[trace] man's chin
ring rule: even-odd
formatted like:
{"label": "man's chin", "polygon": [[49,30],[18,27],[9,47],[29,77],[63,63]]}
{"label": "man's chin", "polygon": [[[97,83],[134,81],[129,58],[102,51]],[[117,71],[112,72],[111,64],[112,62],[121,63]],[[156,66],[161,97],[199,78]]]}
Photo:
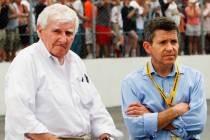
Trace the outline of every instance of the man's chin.
{"label": "man's chin", "polygon": [[63,57],[67,54],[68,50],[67,52],[65,49],[60,49],[56,50],[53,52],[51,54],[57,57]]}
{"label": "man's chin", "polygon": [[167,58],[163,61],[165,61],[165,64],[174,64],[176,60],[176,58],[174,57],[169,57],[171,58]]}
{"label": "man's chin", "polygon": [[62,46],[57,46],[59,47],[56,47],[55,51],[58,53],[63,53],[67,51],[67,48]]}
{"label": "man's chin", "polygon": [[171,65],[175,63],[175,62],[174,58],[173,60],[165,60],[165,64],[167,65]]}
{"label": "man's chin", "polygon": [[175,61],[176,60],[176,56],[172,55],[168,56],[166,56],[163,58],[167,61]]}

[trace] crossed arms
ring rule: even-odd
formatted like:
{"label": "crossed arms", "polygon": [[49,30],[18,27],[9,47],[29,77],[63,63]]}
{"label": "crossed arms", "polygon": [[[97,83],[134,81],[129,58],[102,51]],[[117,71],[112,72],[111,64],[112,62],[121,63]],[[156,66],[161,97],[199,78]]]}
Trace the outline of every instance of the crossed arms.
{"label": "crossed arms", "polygon": [[[136,87],[135,82],[130,79],[124,80],[122,84],[122,109],[124,120],[130,134],[133,138],[146,138],[155,137],[158,132],[165,131],[169,131],[175,135],[184,139],[194,138],[196,135],[201,133],[204,127],[206,120],[206,102],[205,97],[203,91],[203,80],[201,76],[197,76],[196,81],[193,88],[189,90],[191,92],[188,94],[183,96],[189,96],[189,102],[180,101],[176,103],[173,107],[166,109],[162,108],[160,104],[152,99],[147,99],[147,102],[143,101],[146,97],[145,96],[152,93],[143,94],[145,91],[145,89],[139,88],[143,91],[138,91]],[[139,80],[137,83],[140,84]]]}
{"label": "crossed arms", "polygon": [[[189,105],[185,103],[180,103],[176,105],[175,106],[158,113],[158,130],[166,129],[169,130],[173,130],[174,128],[172,124],[171,124],[173,120],[180,116],[181,116],[189,110]],[[135,117],[142,116],[146,113],[153,113],[150,110],[143,105],[137,102],[130,104],[127,110],[126,109],[126,114],[129,116]]]}

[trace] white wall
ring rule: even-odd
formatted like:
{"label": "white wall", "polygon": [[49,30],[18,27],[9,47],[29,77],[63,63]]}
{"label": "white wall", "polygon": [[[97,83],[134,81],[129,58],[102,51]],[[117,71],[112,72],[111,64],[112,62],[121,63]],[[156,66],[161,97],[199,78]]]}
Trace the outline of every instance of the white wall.
{"label": "white wall", "polygon": [[[111,59],[102,59],[84,60],[86,64],[88,72],[95,84],[98,90],[101,95],[103,101],[107,107],[120,105],[120,85],[122,80],[125,75],[138,68],[142,67],[149,58],[144,58],[141,57],[137,58],[133,58]],[[205,80],[205,85],[206,95],[209,100],[210,98],[210,93],[209,95],[210,87],[210,74],[210,62],[209,64],[210,59],[210,55],[204,55],[200,56],[180,56],[178,60],[179,63],[187,65],[197,69],[203,73]],[[4,94],[4,76],[6,72],[9,65],[9,63],[0,63],[0,115],[3,115],[5,113]]]}
{"label": "white wall", "polygon": [[9,66],[9,63],[0,63],[0,115],[1,115],[5,114],[5,110],[4,95],[4,78],[6,73]]}

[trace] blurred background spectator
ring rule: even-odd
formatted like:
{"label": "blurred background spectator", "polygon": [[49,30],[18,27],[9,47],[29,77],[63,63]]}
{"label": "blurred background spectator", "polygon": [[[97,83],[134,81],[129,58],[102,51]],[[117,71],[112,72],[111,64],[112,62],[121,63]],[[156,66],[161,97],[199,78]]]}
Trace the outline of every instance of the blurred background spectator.
{"label": "blurred background spectator", "polygon": [[0,0],[0,62],[4,60],[5,60],[6,56],[5,50],[6,40],[6,27],[8,23],[9,19],[9,7],[6,1],[7,0]]}
{"label": "blurred background spectator", "polygon": [[111,0],[102,0],[95,3],[97,11],[96,22],[96,54],[96,58],[103,57],[110,57],[111,52],[112,48],[111,49],[112,45],[111,43],[112,41],[111,21],[111,11],[112,5]]}
{"label": "blurred background spectator", "polygon": [[132,57],[147,56],[143,48],[142,47],[144,26],[151,18],[162,16],[166,16],[174,20],[179,27],[180,31],[180,42],[179,55],[210,54],[210,0],[127,0],[39,0],[35,1],[31,0],[1,0],[0,37],[0,61],[10,61],[14,58],[17,51],[38,40],[36,32],[36,26],[35,26],[37,18],[41,11],[50,4],[58,2],[67,5],[71,8],[76,11],[80,19],[80,24],[73,43],[71,49],[75,52],[82,58],[124,57]]}
{"label": "blurred background spectator", "polygon": [[[29,20],[30,22],[29,17],[29,11],[28,6],[24,5],[26,4],[23,4],[21,0],[15,0],[14,6],[15,6],[17,12],[18,18],[18,27],[19,35],[22,46],[22,48],[24,48],[28,46],[29,45]],[[32,21],[30,24],[33,24]]]}
{"label": "blurred background spectator", "polygon": [[121,4],[120,0],[113,0],[113,6],[111,12],[111,25],[113,33],[114,37],[113,35],[112,42],[112,47],[113,45],[111,52],[112,53],[111,56],[114,57],[118,57],[122,56],[122,52],[121,54],[123,48],[124,42],[123,34],[122,29],[123,24],[122,21],[122,17],[121,13],[122,7],[122,2]]}
{"label": "blurred background spectator", "polygon": [[200,24],[201,24],[200,20],[201,10],[199,6],[199,3],[197,3],[197,0],[189,0],[187,7],[185,9],[186,16],[187,20],[186,29],[186,34],[189,38],[189,55],[196,54],[200,54],[202,53],[202,49],[200,45],[201,26]]}
{"label": "blurred background spectator", "polygon": [[20,44],[19,34],[18,25],[19,27],[18,19],[18,15],[17,10],[12,2],[12,0],[7,0],[7,3],[9,7],[9,12],[8,17],[9,15],[9,19],[6,29],[6,43],[5,48],[6,56],[5,60],[8,61],[12,61],[15,56],[16,52],[19,48]]}
{"label": "blurred background spectator", "polygon": [[210,1],[206,0],[205,0],[205,4],[204,6],[205,8],[203,12],[204,20],[204,27],[205,31],[204,29],[205,41],[205,50],[206,54],[210,54]]}

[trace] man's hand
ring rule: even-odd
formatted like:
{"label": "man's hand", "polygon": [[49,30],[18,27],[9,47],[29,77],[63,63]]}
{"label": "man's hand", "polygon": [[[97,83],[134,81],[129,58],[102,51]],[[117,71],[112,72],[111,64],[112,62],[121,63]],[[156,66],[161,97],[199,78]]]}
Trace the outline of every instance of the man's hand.
{"label": "man's hand", "polygon": [[167,125],[164,129],[165,129],[169,131],[173,130],[174,129],[176,128],[171,124]]}
{"label": "man's hand", "polygon": [[125,113],[129,116],[136,117],[140,116],[146,113],[150,113],[151,111],[143,105],[137,102],[133,103],[128,106],[128,108]]}
{"label": "man's hand", "polygon": [[176,104],[173,108],[175,112],[176,111],[179,117],[180,116],[181,116],[188,111],[190,110],[188,109],[190,109],[188,104],[186,103],[178,103],[180,104]]}
{"label": "man's hand", "polygon": [[104,134],[100,135],[99,140],[104,140],[102,139],[108,138],[106,137],[111,135],[107,133],[102,133]]}
{"label": "man's hand", "polygon": [[25,136],[31,140],[61,140],[59,139],[54,135],[47,133],[33,134],[35,133],[26,133]]}

